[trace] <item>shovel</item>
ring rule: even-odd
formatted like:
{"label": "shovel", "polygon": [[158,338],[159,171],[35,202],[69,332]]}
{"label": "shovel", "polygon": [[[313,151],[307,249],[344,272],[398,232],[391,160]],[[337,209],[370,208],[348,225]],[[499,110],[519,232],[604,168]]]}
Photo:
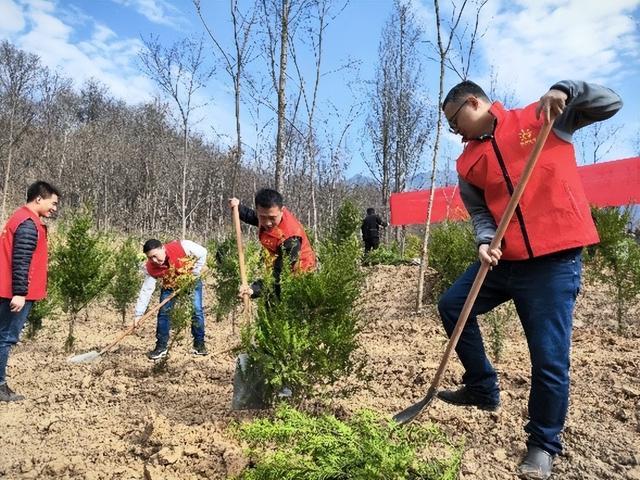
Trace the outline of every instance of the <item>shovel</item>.
{"label": "shovel", "polygon": [[135,323],[125,330],[110,344],[99,351],[92,351],[70,357],[66,360],[70,363],[87,363],[95,361],[102,356],[102,355],[110,350],[127,336],[131,334],[142,322],[146,320],[158,311],[163,306],[176,296],[180,290],[176,290],[161,302],[152,308]]}
{"label": "shovel", "polygon": [[[452,352],[455,348],[468,319],[471,310],[490,267],[489,263],[481,262],[480,268],[476,276],[453,331],[435,376],[424,398],[394,416],[393,420],[400,425],[406,424],[417,418],[431,402],[434,398]],[[500,245],[508,225],[514,213],[542,149],[551,130],[553,121],[544,124],[538,135],[536,142],[520,178],[497,228],[495,235],[490,245],[489,250],[496,248]]]}

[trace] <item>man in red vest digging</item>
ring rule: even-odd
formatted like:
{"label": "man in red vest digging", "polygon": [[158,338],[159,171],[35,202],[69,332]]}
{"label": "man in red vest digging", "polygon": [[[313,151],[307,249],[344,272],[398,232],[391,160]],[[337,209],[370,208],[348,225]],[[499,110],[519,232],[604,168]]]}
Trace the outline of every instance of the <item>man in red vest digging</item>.
{"label": "man in red vest digging", "polygon": [[[207,251],[203,246],[188,240],[175,240],[163,245],[159,240],[151,239],[143,245],[143,251],[149,260],[144,264],[145,279],[141,288],[135,308],[136,323],[146,310],[156,286],[156,279],[161,281],[160,303],[173,293],[175,275],[183,270],[190,270],[193,275],[198,276],[206,263]],[[207,355],[205,340],[205,323],[203,305],[203,286],[202,281],[198,279],[193,294],[193,311],[191,331],[193,339],[193,348],[192,353],[196,355]],[[155,349],[147,353],[147,357],[152,360],[157,360],[167,356],[170,331],[170,312],[174,304],[174,298],[161,307],[157,315],[156,344]]]}
{"label": "man in red vest digging", "polygon": [[[273,262],[273,273],[275,281],[275,294],[279,297],[280,289],[280,278],[285,257],[289,260],[289,265],[293,272],[298,271],[302,272],[311,271],[316,268],[316,257],[302,224],[297,219],[283,204],[283,199],[280,193],[274,190],[265,188],[258,191],[255,197],[256,210],[241,205],[237,198],[230,199],[230,207],[238,206],[240,219],[244,222],[257,227],[260,242]],[[260,295],[263,283],[259,280],[252,283],[246,292],[241,289],[241,294],[248,294],[255,298]]]}
{"label": "man in red vest digging", "polygon": [[32,184],[27,190],[27,203],[13,213],[5,225],[0,236],[0,401],[8,402],[24,400],[23,396],[12,391],[7,384],[6,375],[7,364],[11,347],[17,343],[33,303],[46,297],[48,260],[47,230],[40,218],[50,218],[57,209],[60,192],[47,182],[39,181]]}
{"label": "man in red vest digging", "polygon": [[[531,358],[531,383],[527,426],[527,452],[519,467],[519,474],[528,479],[546,479],[551,476],[554,457],[562,450],[560,436],[568,409],[570,352],[573,308],[580,288],[582,248],[599,241],[576,165],[572,136],[580,128],[612,117],[622,106],[621,98],[608,88],[579,81],[562,81],[555,84],[538,101],[522,109],[507,110],[498,102],[491,102],[481,88],[473,82],[465,81],[455,86],[447,95],[442,106],[452,133],[459,134],[466,145],[456,164],[459,177],[460,193],[474,225],[480,260],[492,266],[481,289],[459,341],[456,351],[465,369],[461,389],[440,391],[438,397],[449,403],[493,410],[500,405],[498,377],[485,352],[477,318],[508,300],[513,300],[526,336]],[[490,243],[544,122],[554,119],[553,127],[500,247],[489,252]],[[477,261],[441,297],[438,308],[447,333],[451,335],[480,265]]]}

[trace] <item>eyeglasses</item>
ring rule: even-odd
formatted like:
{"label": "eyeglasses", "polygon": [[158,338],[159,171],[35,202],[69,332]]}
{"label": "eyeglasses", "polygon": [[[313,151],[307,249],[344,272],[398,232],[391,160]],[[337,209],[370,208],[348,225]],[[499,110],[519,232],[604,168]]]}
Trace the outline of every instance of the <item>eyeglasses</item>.
{"label": "eyeglasses", "polygon": [[456,121],[457,116],[461,110],[466,104],[469,99],[468,97],[458,108],[450,119],[447,119],[447,120],[449,124],[449,131],[454,134],[458,134],[459,133]]}

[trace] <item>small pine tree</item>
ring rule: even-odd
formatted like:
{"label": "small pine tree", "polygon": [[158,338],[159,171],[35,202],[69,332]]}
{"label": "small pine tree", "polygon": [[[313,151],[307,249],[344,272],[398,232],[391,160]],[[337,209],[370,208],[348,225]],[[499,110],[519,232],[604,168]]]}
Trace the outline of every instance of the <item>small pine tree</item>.
{"label": "small pine tree", "polygon": [[609,287],[615,299],[618,329],[621,333],[625,328],[625,323],[630,309],[640,293],[640,247],[628,230],[632,213],[630,209],[606,208],[601,209],[593,208],[592,214],[596,224],[600,238],[600,243],[592,249],[588,250],[587,260],[594,267],[590,270],[595,277]]}
{"label": "small pine tree", "polygon": [[440,223],[433,231],[429,240],[429,265],[439,273],[439,280],[434,286],[434,295],[438,296],[451,286],[456,279],[477,259],[477,250],[472,229],[470,222],[447,222]]}
{"label": "small pine tree", "polygon": [[104,234],[92,231],[93,221],[91,214],[84,209],[72,216],[68,224],[62,227],[60,240],[53,252],[53,262],[52,277],[60,293],[62,310],[69,316],[69,329],[65,347],[67,351],[71,350],[74,342],[74,328],[78,313],[84,309],[87,305],[104,293],[108,286],[112,277],[112,254]]}
{"label": "small pine tree", "polygon": [[354,355],[358,347],[358,335],[361,326],[359,313],[355,305],[361,289],[363,275],[359,265],[361,250],[357,239],[352,236],[337,244],[329,242],[320,245],[318,254],[323,259],[322,266],[317,272],[293,273],[284,268],[281,277],[281,297],[274,301],[273,282],[266,282],[263,295],[259,300],[256,319],[253,324],[245,326],[242,337],[242,343],[252,365],[258,366],[265,381],[266,402],[271,402],[284,387],[291,389],[294,398],[301,399],[313,396],[323,387],[335,384],[340,379],[352,373],[359,374],[365,363]]}
{"label": "small pine tree", "polygon": [[125,323],[127,310],[129,306],[136,298],[140,285],[140,263],[142,260],[139,255],[136,242],[132,239],[127,239],[118,250],[114,262],[114,276],[109,288],[109,292],[114,306],[121,315],[123,324]]}
{"label": "small pine tree", "polygon": [[359,210],[351,200],[346,199],[338,209],[336,223],[333,234],[333,239],[334,243],[339,244],[351,238],[357,238],[357,233],[362,221]]}

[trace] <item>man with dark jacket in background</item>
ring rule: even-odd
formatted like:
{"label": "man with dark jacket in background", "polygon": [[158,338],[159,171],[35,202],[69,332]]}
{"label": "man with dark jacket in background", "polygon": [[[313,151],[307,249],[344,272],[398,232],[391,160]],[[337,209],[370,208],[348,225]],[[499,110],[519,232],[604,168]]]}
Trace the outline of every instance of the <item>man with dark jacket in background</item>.
{"label": "man with dark jacket in background", "polygon": [[50,218],[57,209],[60,194],[56,188],[45,182],[39,180],[29,187],[27,193],[27,203],[14,212],[5,225],[0,236],[0,401],[9,402],[24,400],[23,396],[17,394],[10,389],[6,380],[6,369],[11,347],[17,343],[34,301],[46,298],[48,257],[47,242],[47,230],[40,218]]}
{"label": "man with dark jacket in background", "polygon": [[377,249],[380,243],[379,231],[380,227],[386,227],[387,223],[382,220],[378,214],[377,215],[374,208],[368,208],[366,217],[363,220],[361,228],[362,236],[365,246],[365,254],[369,253],[369,251]]}

